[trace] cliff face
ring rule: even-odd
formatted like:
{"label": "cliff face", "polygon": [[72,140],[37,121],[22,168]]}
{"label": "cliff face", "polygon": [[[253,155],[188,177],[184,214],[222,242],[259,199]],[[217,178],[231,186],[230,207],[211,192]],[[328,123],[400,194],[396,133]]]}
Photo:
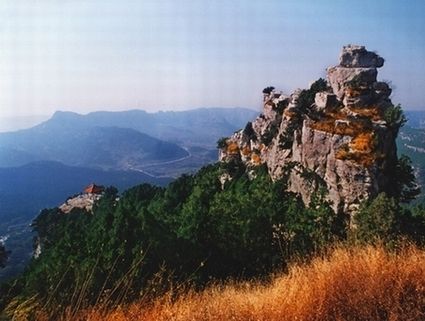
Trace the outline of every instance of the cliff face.
{"label": "cliff face", "polygon": [[391,90],[387,83],[377,81],[377,68],[382,67],[384,62],[383,58],[361,46],[344,46],[340,57],[339,66],[327,68],[327,81],[321,80],[314,83],[309,90],[298,90],[288,96],[269,87],[264,90],[264,109],[262,114],[240,131],[220,143],[220,162],[241,162],[249,168],[265,163],[272,178],[277,180],[287,174],[289,190],[300,194],[307,205],[311,195],[321,184],[328,189],[328,199],[332,202],[335,212],[354,213],[361,202],[389,188],[389,172],[397,160],[395,140],[401,119],[389,118],[394,107],[390,99]]}

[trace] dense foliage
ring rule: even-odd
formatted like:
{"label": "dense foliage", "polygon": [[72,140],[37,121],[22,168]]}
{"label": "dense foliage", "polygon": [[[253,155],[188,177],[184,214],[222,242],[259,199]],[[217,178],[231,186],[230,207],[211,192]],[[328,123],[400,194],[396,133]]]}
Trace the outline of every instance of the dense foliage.
{"label": "dense foliage", "polygon": [[7,263],[8,254],[3,244],[0,243],[0,268],[1,268],[5,267],[6,261]]}
{"label": "dense foliage", "polygon": [[[419,191],[409,159],[402,156],[392,168],[391,189],[362,204],[353,221],[343,215],[335,214],[326,198],[326,186],[313,171],[304,170],[301,175],[307,183],[318,188],[311,196],[310,204],[306,207],[298,196],[286,191],[287,177],[273,183],[264,165],[248,171],[240,162],[231,161],[205,167],[194,175],[183,175],[165,188],[144,184],[134,187],[119,195],[117,189],[109,187],[91,214],[79,208],[66,215],[57,208],[43,210],[33,223],[33,227],[38,236],[36,245],[41,249],[41,255],[33,260],[21,277],[0,286],[0,310],[8,306],[12,309],[28,302],[35,302],[48,310],[60,311],[60,307],[71,306],[78,309],[83,305],[100,303],[114,305],[133,298],[160,293],[173,284],[189,283],[201,287],[216,279],[262,277],[277,268],[286,268],[293,258],[307,257],[337,241],[353,240],[367,243],[379,240],[391,245],[401,238],[407,238],[419,245],[425,245],[425,211],[423,207],[407,208],[400,205],[415,198]],[[314,97],[314,92],[326,86],[326,82],[320,79],[301,95],[306,107]],[[222,184],[219,177],[228,173],[233,178]],[[0,246],[0,267],[3,263],[5,250]],[[252,123],[243,130],[249,135],[252,130]],[[227,144],[224,138],[218,141],[219,146]]]}
{"label": "dense foliage", "polygon": [[319,79],[312,83],[309,89],[305,89],[301,91],[298,100],[298,104],[301,110],[305,111],[309,109],[314,102],[315,97],[316,93],[323,91],[325,91],[328,89],[328,85],[325,79],[321,78],[319,78]]}
{"label": "dense foliage", "polygon": [[363,242],[367,242],[382,241],[389,244],[393,243],[402,237],[406,237],[417,244],[421,245],[425,245],[425,209],[422,205],[409,208],[401,207],[397,199],[390,197],[383,193],[381,193],[374,199],[364,203],[355,217],[355,223],[356,227],[353,231],[356,240]]}
{"label": "dense foliage", "polygon": [[[23,276],[7,288],[8,296],[30,297],[36,294],[43,301],[56,306],[62,303],[75,304],[80,296],[93,303],[100,299],[117,301],[139,295],[142,290],[154,286],[164,286],[156,280],[161,275],[169,280],[180,282],[189,281],[202,285],[212,279],[224,279],[230,277],[249,277],[263,275],[276,267],[285,265],[294,255],[310,253],[342,235],[344,228],[338,228],[339,221],[320,192],[314,196],[310,208],[306,208],[301,201],[293,195],[284,191],[284,182],[272,182],[265,168],[257,169],[254,180],[249,179],[245,171],[234,172],[238,175],[223,187],[218,179],[224,169],[218,165],[210,165],[193,176],[184,175],[171,184],[166,189],[144,184],[128,190],[119,199],[115,189],[109,188],[92,215],[78,209],[64,216],[58,209],[43,210],[34,223],[34,229],[38,234],[42,252],[39,258],[34,259]],[[3,305],[9,300],[3,296]]]}

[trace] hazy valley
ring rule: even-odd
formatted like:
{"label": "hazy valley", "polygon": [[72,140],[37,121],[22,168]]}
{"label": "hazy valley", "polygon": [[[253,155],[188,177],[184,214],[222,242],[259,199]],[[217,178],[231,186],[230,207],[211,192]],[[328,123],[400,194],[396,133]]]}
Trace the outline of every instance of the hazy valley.
{"label": "hazy valley", "polygon": [[4,236],[8,250],[12,251],[7,267],[0,271],[0,279],[13,275],[22,270],[32,254],[31,221],[41,209],[60,205],[67,197],[81,192],[85,186],[93,182],[107,186],[113,185],[122,191],[135,185],[146,183],[164,186],[181,174],[194,172],[204,165],[217,161],[216,141],[221,137],[228,135],[242,127],[247,121],[255,116],[257,112],[247,109],[237,108],[231,109],[209,108],[180,112],[162,112],[152,114],[136,110],[125,112],[96,112],[84,116],[73,113],[58,112],[50,119],[36,126],[18,131],[0,134],[0,236]]}

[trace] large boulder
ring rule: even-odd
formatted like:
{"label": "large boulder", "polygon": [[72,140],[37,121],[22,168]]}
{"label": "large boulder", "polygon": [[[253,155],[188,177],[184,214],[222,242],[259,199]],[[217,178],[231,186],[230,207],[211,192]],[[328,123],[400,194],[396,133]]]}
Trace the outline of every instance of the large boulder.
{"label": "large boulder", "polygon": [[334,93],[340,100],[344,97],[346,89],[351,88],[352,84],[350,83],[356,83],[366,85],[364,86],[370,85],[376,82],[377,74],[377,68],[352,68],[336,66],[328,68],[328,79]]}
{"label": "large boulder", "polygon": [[320,92],[315,95],[315,109],[322,112],[325,111],[333,111],[338,105],[338,101],[336,95],[332,93],[324,92]]}
{"label": "large boulder", "polygon": [[344,46],[342,52],[340,56],[340,66],[344,67],[355,68],[377,68],[382,67],[384,63],[384,59],[377,54],[373,52],[367,51],[364,46],[352,45]]}

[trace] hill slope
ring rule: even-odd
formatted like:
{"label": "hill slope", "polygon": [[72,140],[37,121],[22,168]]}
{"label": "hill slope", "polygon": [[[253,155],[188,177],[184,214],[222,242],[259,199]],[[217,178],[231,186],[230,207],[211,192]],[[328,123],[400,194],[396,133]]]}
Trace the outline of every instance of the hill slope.
{"label": "hill slope", "polygon": [[107,127],[96,126],[92,127],[73,123],[49,121],[40,125],[27,130],[11,133],[0,134],[0,166],[6,167],[22,165],[32,161],[45,160],[56,161],[73,166],[81,166],[98,168],[121,169],[127,169],[132,166],[149,162],[157,162],[174,160],[188,156],[188,152],[175,144],[163,141],[129,128]]}
{"label": "hill slope", "polygon": [[185,145],[200,145],[206,147],[215,147],[215,142],[222,136],[229,134],[245,125],[246,121],[256,116],[259,112],[244,108],[201,108],[192,110],[174,112],[173,111],[150,113],[140,110],[133,110],[122,112],[95,112],[83,115],[67,112],[57,112],[47,123],[65,124],[75,126],[113,126],[133,129],[157,138]]}
{"label": "hill slope", "polygon": [[36,162],[21,167],[9,168],[0,168],[0,236],[7,236],[7,248],[12,251],[9,262],[4,270],[0,270],[0,280],[20,272],[28,261],[32,251],[32,239],[29,226],[30,222],[42,208],[58,206],[66,197],[82,191],[85,186],[92,182],[106,186],[113,185],[122,190],[144,182],[160,185],[165,185],[172,179],[168,178],[154,178],[140,172],[126,171],[106,171],[87,168],[73,167],[54,162]]}
{"label": "hill slope", "polygon": [[415,170],[415,174],[418,179],[419,184],[422,186],[422,193],[420,199],[424,200],[424,192],[423,188],[425,183],[425,129],[413,128],[409,126],[404,126],[406,127],[401,128],[399,136],[397,140],[398,153],[407,155],[412,160],[412,164]]}

